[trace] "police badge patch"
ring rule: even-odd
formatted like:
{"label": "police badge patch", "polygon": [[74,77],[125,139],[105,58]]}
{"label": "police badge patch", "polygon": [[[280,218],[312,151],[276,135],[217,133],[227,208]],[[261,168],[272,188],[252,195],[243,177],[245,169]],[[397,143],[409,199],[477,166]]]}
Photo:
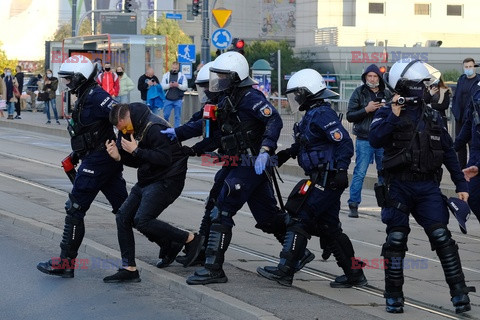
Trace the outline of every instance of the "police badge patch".
{"label": "police badge patch", "polygon": [[330,131],[330,134],[333,140],[336,141],[341,141],[343,137],[343,133],[337,128],[337,129]]}
{"label": "police badge patch", "polygon": [[268,105],[265,106],[260,109],[260,113],[261,112],[263,116],[268,117],[270,117],[272,114],[272,110],[270,106]]}

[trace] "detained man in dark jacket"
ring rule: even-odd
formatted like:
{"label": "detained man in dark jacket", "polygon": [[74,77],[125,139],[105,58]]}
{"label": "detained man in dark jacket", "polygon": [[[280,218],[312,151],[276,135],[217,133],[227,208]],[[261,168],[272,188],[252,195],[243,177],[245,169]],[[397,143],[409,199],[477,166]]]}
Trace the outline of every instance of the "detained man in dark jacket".
{"label": "detained man in dark jacket", "polygon": [[384,182],[381,175],[383,152],[383,148],[373,148],[368,141],[369,129],[376,110],[385,105],[385,102],[390,100],[392,96],[391,92],[386,88],[379,68],[374,64],[368,66],[362,76],[363,85],[356,88],[349,101],[347,115],[347,120],[353,124],[353,133],[356,137],[355,148],[356,158],[354,171],[350,188],[350,198],[348,201],[350,211],[349,217],[358,218],[358,207],[361,202],[361,193],[365,176],[369,165],[375,159],[378,175],[379,183]]}
{"label": "detained man in dark jacket", "polygon": [[119,131],[117,142],[113,141],[106,141],[107,151],[114,160],[120,161],[125,165],[138,168],[137,173],[138,182],[134,185],[128,197],[116,214],[118,237],[122,258],[122,267],[116,274],[104,278],[104,282],[139,282],[140,278],[135,263],[135,244],[132,226],[143,234],[151,241],[157,243],[163,250],[170,252],[163,258],[172,262],[184,246],[187,254],[184,266],[190,265],[196,258],[201,248],[204,239],[200,236],[177,228],[156,218],[179,197],[183,189],[186,175],[188,157],[183,154],[181,144],[177,139],[171,140],[160,131],[170,127],[165,120],[151,113],[149,107],[141,103],[115,105],[110,112],[110,121]]}

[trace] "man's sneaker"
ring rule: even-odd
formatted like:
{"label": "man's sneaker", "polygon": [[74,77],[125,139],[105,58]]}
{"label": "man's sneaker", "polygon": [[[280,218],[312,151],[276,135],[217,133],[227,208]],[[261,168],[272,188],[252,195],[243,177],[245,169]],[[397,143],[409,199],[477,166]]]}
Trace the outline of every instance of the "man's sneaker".
{"label": "man's sneaker", "polygon": [[23,119],[18,115],[16,116],[15,117],[14,119]]}
{"label": "man's sneaker", "polygon": [[358,204],[354,203],[349,203],[349,207],[350,211],[348,215],[348,217],[354,218],[358,218]]}
{"label": "man's sneaker", "polygon": [[58,121],[60,120],[56,120],[56,123],[60,125],[61,123]]}
{"label": "man's sneaker", "polygon": [[339,276],[335,278],[335,281],[329,283],[332,288],[349,288],[353,287],[351,286],[362,287],[368,284],[368,282],[362,271],[362,274],[354,279],[350,279],[345,275]]}
{"label": "man's sneaker", "polygon": [[188,243],[185,244],[185,249],[186,253],[185,258],[183,265],[184,267],[188,267],[191,266],[198,256],[200,252],[202,249],[203,244],[205,240],[205,236],[203,236],[197,233],[194,234],[194,239]]}
{"label": "man's sneaker", "polygon": [[46,274],[60,276],[63,278],[73,278],[74,276],[74,270],[73,268],[69,268],[66,266],[70,265],[71,261],[70,259],[64,259],[65,264],[60,262],[60,261],[61,260],[52,262],[52,260],[46,261],[47,262],[42,262],[37,264],[37,269],[42,272]]}
{"label": "man's sneaker", "polygon": [[229,280],[222,269],[217,270],[213,270],[202,268],[195,271],[194,275],[187,278],[186,282],[190,285],[203,285],[213,283],[225,283]]}
{"label": "man's sneaker", "polygon": [[390,298],[386,298],[386,311],[389,313],[403,313],[404,302],[404,298],[402,297],[394,297]]}
{"label": "man's sneaker", "polygon": [[105,277],[103,280],[106,283],[110,283],[129,282],[139,282],[141,281],[138,270],[132,271],[126,270],[128,269],[120,268],[117,273],[113,275]]}
{"label": "man's sneaker", "polygon": [[182,249],[184,245],[183,243],[171,242],[169,247],[165,249],[161,248],[160,251],[159,256],[160,260],[157,262],[156,266],[159,268],[163,268],[167,267],[174,261],[178,254]]}
{"label": "man's sneaker", "polygon": [[47,124],[51,124],[51,121],[49,120],[45,123]]}

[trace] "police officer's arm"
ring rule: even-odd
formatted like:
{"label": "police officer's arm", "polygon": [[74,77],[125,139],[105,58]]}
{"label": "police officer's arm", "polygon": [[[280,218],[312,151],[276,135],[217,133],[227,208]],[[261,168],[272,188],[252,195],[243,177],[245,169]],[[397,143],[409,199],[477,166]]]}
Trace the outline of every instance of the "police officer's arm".
{"label": "police officer's arm", "polygon": [[175,127],[175,132],[176,136],[179,141],[184,141],[189,139],[195,137],[201,136],[203,133],[203,119],[199,118],[201,119],[199,119],[195,121],[190,121],[176,128]]}
{"label": "police officer's arm", "polygon": [[456,186],[456,192],[459,193],[461,192],[468,193],[468,185],[466,181],[463,173],[461,170],[457,155],[453,147],[452,139],[448,132],[446,128],[443,128],[441,140],[442,144],[442,148],[444,152],[443,158],[443,162],[445,166],[450,173],[451,179]]}
{"label": "police officer's arm", "polygon": [[460,132],[455,139],[454,145],[454,149],[457,151],[466,146],[467,143],[471,140],[472,136],[472,121],[473,105],[471,102],[467,111],[467,116],[463,125]]}
{"label": "police officer's arm", "polygon": [[401,118],[394,114],[390,105],[387,105],[377,110],[371,124],[369,134],[369,139],[370,145],[374,148],[381,148],[385,146],[391,139],[391,134],[395,127],[395,124],[399,122]]}
{"label": "police officer's arm", "polygon": [[260,91],[253,93],[252,98],[254,98],[251,102],[254,107],[250,109],[254,117],[265,123],[265,130],[262,139],[261,147],[266,147],[268,151],[273,152],[277,147],[277,142],[279,138],[281,130],[283,127],[283,122],[278,111],[274,108],[272,104],[266,100],[265,96]]}
{"label": "police officer's arm", "polygon": [[323,131],[328,140],[335,145],[333,152],[333,158],[335,161],[335,169],[347,170],[350,164],[354,151],[353,142],[348,133],[339,120],[336,112],[329,108],[322,112],[316,113],[313,122],[313,127],[320,131]]}

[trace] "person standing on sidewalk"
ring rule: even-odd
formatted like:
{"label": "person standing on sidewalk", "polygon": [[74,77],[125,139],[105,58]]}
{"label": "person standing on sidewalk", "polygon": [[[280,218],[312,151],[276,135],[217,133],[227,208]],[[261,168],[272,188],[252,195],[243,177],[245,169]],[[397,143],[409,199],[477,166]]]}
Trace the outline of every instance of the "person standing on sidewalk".
{"label": "person standing on sidewalk", "polygon": [[174,128],[179,127],[181,123],[181,115],[183,100],[184,93],[188,87],[188,82],[186,78],[181,71],[179,73],[179,63],[176,61],[172,63],[171,70],[163,75],[161,85],[163,89],[166,92],[164,104],[164,119],[168,122],[171,114],[172,108],[174,111]]}
{"label": "person standing on sidewalk", "polygon": [[51,69],[47,69],[44,81],[44,85],[43,90],[48,93],[48,100],[44,102],[45,107],[45,111],[47,118],[46,124],[51,124],[50,109],[51,107],[57,124],[60,124],[58,117],[58,114],[56,106],[56,91],[58,87],[58,79],[53,76],[53,72]]}
{"label": "person standing on sidewalk", "polygon": [[119,91],[118,96],[116,100],[120,103],[128,103],[129,101],[128,96],[129,92],[133,90],[135,88],[135,84],[133,82],[124,71],[123,67],[119,66],[117,66],[116,71],[117,76],[118,74],[119,80]]}
{"label": "person standing on sidewalk", "polygon": [[383,148],[373,148],[368,141],[368,136],[371,122],[376,111],[385,104],[385,102],[391,99],[392,94],[385,86],[380,69],[374,64],[368,66],[362,76],[363,85],[356,88],[349,100],[348,109],[346,116],[348,121],[353,123],[353,134],[356,135],[355,149],[356,157],[355,164],[350,191],[350,197],[348,201],[350,212],[348,216],[354,218],[358,218],[358,207],[361,202],[361,193],[365,177],[370,163],[375,160],[377,170],[378,182],[383,184],[383,178],[381,172],[382,168]]}
{"label": "person standing on sidewalk", "polygon": [[[464,74],[461,75],[457,81],[455,93],[452,99],[452,113],[455,119],[455,139],[459,135],[462,129],[465,119],[467,113],[466,110],[471,101],[472,98],[476,91],[480,89],[478,85],[480,81],[480,75],[476,73],[476,66],[474,58],[465,58],[463,61],[463,66]],[[467,150],[466,145],[457,151],[458,158],[462,169],[466,167],[467,161]]]}
{"label": "person standing on sidewalk", "polygon": [[81,163],[74,179],[72,189],[65,204],[66,215],[62,241],[60,245],[61,251],[58,259],[52,259],[38,264],[36,269],[47,274],[70,278],[74,278],[75,261],[85,233],[84,218],[93,201],[101,190],[112,207],[112,213],[116,213],[127,197],[126,183],[122,175],[123,168],[122,164],[112,159],[106,151],[105,142],[116,138],[113,128],[109,120],[110,110],[115,102],[109,94],[102,89],[94,79],[96,70],[90,60],[83,56],[75,55],[68,58],[61,66],[58,74],[61,79],[61,88],[69,91],[78,97],[72,112],[72,117],[67,128],[70,135],[72,148],[71,161],[73,165],[80,159]]}
{"label": "person standing on sidewalk", "polygon": [[13,115],[14,113],[15,103],[18,101],[14,94],[14,87],[18,87],[18,83],[15,77],[13,77],[10,68],[5,68],[4,73],[5,75],[2,80],[2,96],[5,101],[6,99],[8,117],[6,118],[10,120],[14,119]]}
{"label": "person standing on sidewalk", "polygon": [[107,151],[114,160],[130,167],[138,168],[137,173],[138,181],[133,187],[128,197],[117,212],[116,219],[123,266],[113,275],[104,278],[104,282],[108,283],[117,282],[136,282],[140,281],[135,261],[135,243],[133,231],[133,226],[151,241],[156,243],[174,259],[184,246],[187,256],[184,262],[185,267],[189,266],[197,257],[204,241],[204,237],[180,229],[156,218],[181,195],[185,182],[188,157],[183,153],[181,144],[177,139],[171,140],[160,131],[170,127],[169,123],[160,117],[151,113],[149,107],[141,103],[114,105],[110,113],[110,122],[119,130],[118,139],[106,142]]}
{"label": "person standing on sidewalk", "polygon": [[[23,90],[24,80],[24,73],[22,72],[22,68],[19,64],[16,68],[16,72],[15,76],[16,80],[17,80],[19,93],[22,94]],[[14,119],[21,119],[21,98],[17,98],[17,102],[15,102],[15,107],[16,115]]]}

